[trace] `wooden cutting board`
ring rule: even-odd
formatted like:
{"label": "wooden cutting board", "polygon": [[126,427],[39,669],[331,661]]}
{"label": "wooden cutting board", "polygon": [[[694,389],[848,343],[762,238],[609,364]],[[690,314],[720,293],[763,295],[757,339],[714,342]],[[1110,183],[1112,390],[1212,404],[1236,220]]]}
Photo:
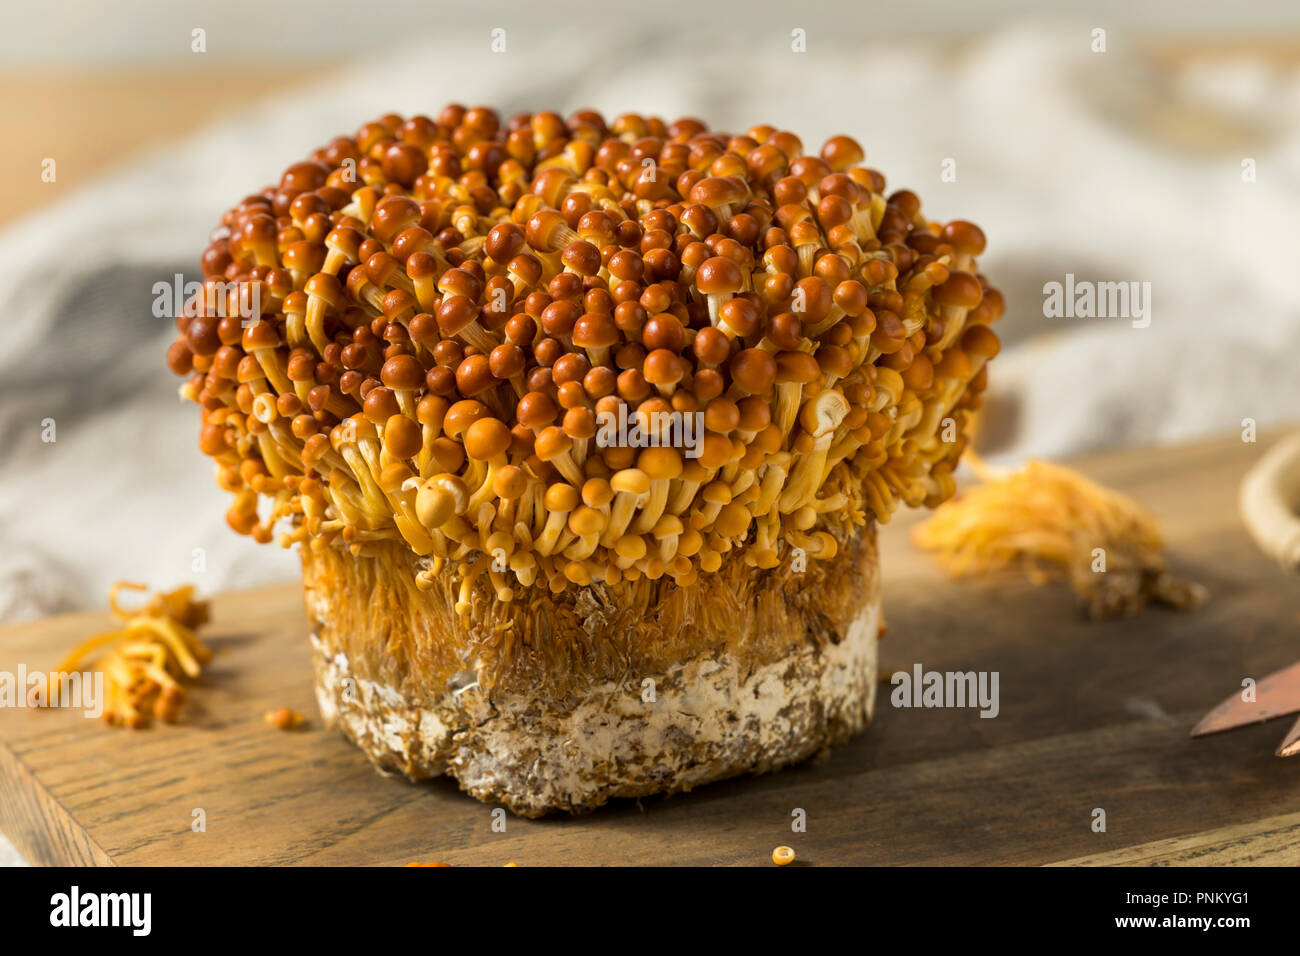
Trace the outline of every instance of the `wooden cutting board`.
{"label": "wooden cutting board", "polygon": [[[1262,558],[1241,528],[1234,501],[1239,478],[1268,442],[1247,445],[1236,439],[1110,455],[1081,462],[1087,473],[1142,500],[1163,523],[1174,569],[1208,585],[1212,602],[1191,615],[1153,609],[1137,619],[1101,624],[1081,621],[1064,587],[1035,588],[1018,580],[949,583],[905,538],[918,515],[901,515],[881,534],[888,634],[882,645],[882,669],[998,671],[1002,709],[997,719],[981,719],[975,710],[892,708],[886,685],[872,730],[818,763],[702,788],[688,795],[615,804],[584,819],[506,820],[504,833],[494,830],[492,808],[466,797],[447,779],[418,785],[377,775],[359,751],[319,723],[311,690],[308,647],[298,587],[281,586],[217,596],[206,638],[218,650],[178,724],[134,732],[110,728],[67,711],[0,710],[0,827],[28,861],[40,864],[387,864],[440,860],[455,864],[765,864],[776,844],[794,845],[800,862],[819,864],[1300,863],[1300,762],[1271,755],[1288,724],[1281,721],[1195,742],[1187,734],[1194,721],[1249,676],[1257,678],[1300,657],[1300,584]],[[106,615],[82,613],[0,630],[0,670],[51,668],[68,648],[106,623]],[[276,732],[263,722],[263,712],[285,705],[313,718],[303,733]],[[790,830],[794,810],[806,811],[806,833]],[[1106,810],[1106,832],[1092,830],[1095,808]],[[204,810],[206,831],[191,829],[196,809]]]}

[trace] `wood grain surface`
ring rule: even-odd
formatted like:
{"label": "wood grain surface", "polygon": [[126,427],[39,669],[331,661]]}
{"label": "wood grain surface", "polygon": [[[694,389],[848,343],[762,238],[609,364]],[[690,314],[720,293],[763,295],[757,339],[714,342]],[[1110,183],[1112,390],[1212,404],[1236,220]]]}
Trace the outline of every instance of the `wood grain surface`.
{"label": "wood grain surface", "polygon": [[[993,670],[1000,674],[1000,715],[982,720],[974,709],[893,709],[885,686],[874,728],[823,761],[668,798],[618,803],[583,819],[506,820],[505,832],[494,832],[491,807],[465,797],[448,779],[419,785],[380,776],[340,735],[320,727],[312,698],[307,641],[298,588],[285,586],[218,596],[206,636],[218,653],[191,695],[181,724],[135,732],[113,729],[69,711],[0,710],[0,828],[33,864],[387,864],[439,860],[455,864],[766,864],[774,845],[794,845],[800,864],[1300,864],[1300,762],[1271,755],[1287,724],[1284,720],[1194,742],[1187,732],[1200,715],[1250,676],[1258,678],[1300,656],[1300,585],[1260,555],[1242,530],[1234,504],[1238,480],[1262,448],[1233,438],[1198,445],[1109,455],[1081,463],[1086,472],[1141,499],[1161,519],[1175,570],[1200,580],[1213,592],[1210,604],[1190,615],[1154,610],[1132,620],[1100,624],[1080,620],[1065,587],[1035,588],[1016,579],[950,582],[906,542],[907,527],[922,515],[902,515],[881,534],[889,633],[882,645],[882,669]],[[104,624],[105,614],[57,618],[0,631],[0,670],[51,668],[69,646]],[[276,732],[262,721],[265,711],[284,705],[313,718],[303,733]],[[795,809],[807,811],[807,832],[790,832]],[[1091,830],[1094,808],[1106,810],[1106,833]],[[195,808],[206,813],[206,833],[190,829]]]}

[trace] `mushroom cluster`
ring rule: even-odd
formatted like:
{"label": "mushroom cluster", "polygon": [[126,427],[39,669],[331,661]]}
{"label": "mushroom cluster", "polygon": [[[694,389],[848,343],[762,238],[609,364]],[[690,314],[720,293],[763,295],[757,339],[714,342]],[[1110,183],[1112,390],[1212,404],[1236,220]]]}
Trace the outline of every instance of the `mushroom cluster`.
{"label": "mushroom cluster", "polygon": [[[435,117],[386,115],[334,140],[226,213],[202,258],[204,289],[186,304],[167,360],[203,413],[199,447],[216,460],[218,485],[235,494],[227,522],[259,541],[343,547],[360,556],[383,542],[404,542],[418,556],[416,582],[424,588],[449,569],[460,581],[458,612],[467,614],[474,582],[486,574],[499,601],[510,601],[516,589],[668,577],[685,586],[730,560],[770,569],[799,549],[808,560],[833,557],[837,544],[824,519],[855,525],[887,520],[898,503],[933,506],[949,498],[969,416],[978,408],[1004,300],[975,268],[986,238],[972,222],[930,222],[910,190],[890,193],[854,139],[835,135],[810,155],[793,133],[759,125],[738,136],[709,131],[700,121],[623,115],[608,123],[596,112],[519,114],[504,124],[491,109],[450,105]],[[622,417],[659,441],[604,441],[602,423]],[[688,414],[703,427],[691,449],[668,440],[667,423]]]}

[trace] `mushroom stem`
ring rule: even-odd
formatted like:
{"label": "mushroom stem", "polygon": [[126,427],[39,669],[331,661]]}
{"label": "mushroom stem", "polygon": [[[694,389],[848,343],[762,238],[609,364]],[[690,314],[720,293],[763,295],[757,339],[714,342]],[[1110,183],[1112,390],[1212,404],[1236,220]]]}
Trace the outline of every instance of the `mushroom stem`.
{"label": "mushroom stem", "polygon": [[564,451],[549,460],[549,463],[556,467],[563,477],[575,486],[579,486],[586,480],[582,469],[578,467],[568,451]]}
{"label": "mushroom stem", "polygon": [[784,487],[789,471],[790,453],[783,452],[769,460],[763,467],[760,482],[760,494],[751,509],[756,516],[762,517],[772,512]]}
{"label": "mushroom stem", "polygon": [[601,540],[598,534],[582,535],[563,551],[564,556],[572,561],[583,561],[594,553]]}
{"label": "mushroom stem", "polygon": [[704,481],[682,479],[677,482],[676,490],[671,493],[665,510],[671,514],[682,515],[694,500],[697,492]]}
{"label": "mushroom stem", "polygon": [[730,339],[735,337],[736,333],[728,324],[722,321],[721,312],[722,307],[734,297],[734,293],[711,293],[706,296],[708,311],[711,325],[723,331]]}
{"label": "mushroom stem", "polygon": [[801,416],[805,428],[815,441],[811,452],[796,464],[789,482],[781,496],[778,506],[781,513],[793,512],[811,500],[820,484],[827,453],[834,436],[834,432],[849,410],[848,402],[840,392],[831,390],[821,392],[806,404]]}
{"label": "mushroom stem", "polygon": [[783,440],[787,442],[791,435],[795,421],[802,403],[803,384],[799,382],[779,382],[776,387],[777,391],[777,398],[775,412],[773,419],[779,430]]}
{"label": "mushroom stem", "polygon": [[284,363],[276,348],[264,347],[252,349],[252,353],[273,387],[278,394],[294,393],[294,387],[287,375]]}
{"label": "mushroom stem", "polygon": [[500,340],[484,329],[477,319],[472,321],[458,331],[456,335],[461,338],[468,344],[485,354],[490,354],[495,347],[501,344]]}
{"label": "mushroom stem", "polygon": [[640,513],[630,528],[635,534],[646,534],[652,530],[663,514],[667,501],[670,482],[665,479],[658,479],[651,482],[651,486],[648,497],[640,509]]}
{"label": "mushroom stem", "polygon": [[651,482],[644,472],[639,469],[626,469],[615,474],[610,483],[615,494],[607,527],[599,542],[606,547],[611,547],[623,535],[637,508],[649,495]]}

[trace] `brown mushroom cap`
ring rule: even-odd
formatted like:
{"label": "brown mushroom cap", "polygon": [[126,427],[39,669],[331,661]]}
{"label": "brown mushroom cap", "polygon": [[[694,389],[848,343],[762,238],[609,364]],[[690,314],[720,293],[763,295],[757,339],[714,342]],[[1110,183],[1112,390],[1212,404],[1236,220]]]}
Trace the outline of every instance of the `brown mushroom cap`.
{"label": "brown mushroom cap", "polygon": [[777,369],[776,361],[769,352],[758,348],[744,349],[733,357],[730,364],[730,370],[734,384],[751,395],[764,395],[776,381]]}
{"label": "brown mushroom cap", "polygon": [[611,315],[603,313],[588,313],[581,316],[573,325],[571,334],[574,345],[585,348],[611,347],[620,341],[619,331]]}
{"label": "brown mushroom cap", "polygon": [[973,275],[960,271],[951,271],[946,282],[934,289],[935,300],[941,305],[965,308],[973,308],[978,306],[983,297],[982,287]]}
{"label": "brown mushroom cap", "polygon": [[490,417],[482,417],[473,422],[464,430],[464,446],[469,457],[478,460],[489,460],[504,453],[511,443],[510,429],[498,419]]}
{"label": "brown mushroom cap", "polygon": [[490,412],[483,403],[473,400],[462,400],[450,406],[445,413],[442,425],[444,433],[450,438],[454,440],[460,439],[472,424],[489,416]]}
{"label": "brown mushroom cap", "polygon": [[381,372],[381,379],[384,385],[392,389],[415,390],[424,387],[425,369],[414,357],[408,354],[398,354],[389,359],[385,363]]}
{"label": "brown mushroom cap", "polygon": [[697,271],[696,284],[700,291],[709,294],[737,293],[741,289],[742,279],[740,269],[732,260],[721,257],[713,257],[704,261]]}
{"label": "brown mushroom cap", "polygon": [[822,370],[817,360],[806,352],[787,351],[779,353],[776,357],[776,381],[803,384],[817,380]]}
{"label": "brown mushroom cap", "polygon": [[961,220],[955,220],[945,225],[940,234],[943,241],[953,246],[958,252],[976,256],[982,254],[986,246],[986,239],[982,230],[976,224]]}

